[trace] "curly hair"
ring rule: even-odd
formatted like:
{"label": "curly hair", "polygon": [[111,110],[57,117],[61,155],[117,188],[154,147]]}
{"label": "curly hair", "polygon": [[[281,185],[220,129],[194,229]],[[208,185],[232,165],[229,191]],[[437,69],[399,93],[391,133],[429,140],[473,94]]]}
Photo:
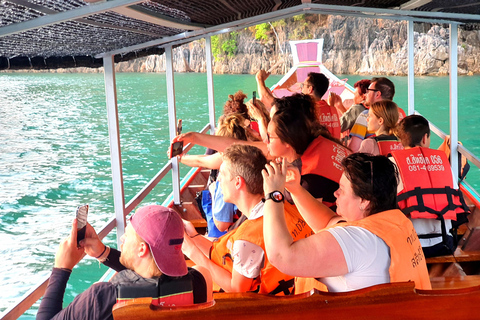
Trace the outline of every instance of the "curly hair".
{"label": "curly hair", "polygon": [[245,98],[247,98],[246,94],[245,94],[240,90],[233,95],[229,95],[229,100],[225,103],[224,108],[224,115],[229,115],[232,113],[240,113],[244,118],[249,119],[248,110],[248,109],[244,102]]}

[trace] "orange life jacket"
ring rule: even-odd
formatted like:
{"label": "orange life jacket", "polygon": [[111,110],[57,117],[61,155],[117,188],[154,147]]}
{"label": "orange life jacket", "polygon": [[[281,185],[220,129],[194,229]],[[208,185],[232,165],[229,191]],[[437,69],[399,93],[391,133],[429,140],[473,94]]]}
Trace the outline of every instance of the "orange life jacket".
{"label": "orange life jacket", "polygon": [[[389,248],[391,260],[389,270],[390,282],[414,281],[416,289],[431,289],[430,281],[425,258],[420,242],[411,221],[399,210],[395,209],[371,215],[361,220],[336,224],[331,227],[342,226],[354,226],[361,227],[371,232],[383,240]],[[321,288],[318,280],[309,282],[301,280],[308,285],[300,288],[302,291],[295,289],[295,294],[309,291],[314,287]]]}
{"label": "orange life jacket", "polygon": [[392,135],[380,135],[382,136],[377,136],[373,137],[377,143],[377,144],[379,148],[380,155],[388,156],[394,151],[403,150],[403,146],[396,136]]}
{"label": "orange life jacket", "polygon": [[301,173],[302,175],[311,174],[315,174],[329,179],[338,183],[343,172],[341,164],[342,160],[347,156],[351,154],[351,151],[345,147],[321,136],[320,136],[311,142],[301,158],[302,164]]}
{"label": "orange life jacket", "polygon": [[[263,235],[263,216],[253,220],[247,220],[236,229],[219,238],[218,241],[214,242],[210,253],[210,259],[215,263],[232,273],[233,269],[233,257],[232,255],[233,243],[238,240],[244,240],[257,245],[265,251],[265,247]],[[259,276],[253,282],[250,291],[254,291],[258,289],[258,293],[277,295],[286,295],[290,294],[294,283],[294,277],[282,273],[270,263],[265,253],[265,261]],[[294,240],[307,237],[314,233],[302,218],[295,206],[285,202],[285,216],[288,228]]]}
{"label": "orange life jacket", "polygon": [[432,219],[441,219],[457,220],[457,214],[468,212],[468,208],[459,189],[453,189],[453,179],[447,156],[444,152],[428,148],[418,147],[392,152],[392,154],[397,164],[403,182],[404,188],[397,196],[399,208],[413,219],[419,218]]}
{"label": "orange life jacket", "polygon": [[340,139],[341,135],[341,127],[338,113],[335,107],[331,106],[324,100],[320,100],[316,102],[316,112],[319,123],[325,126],[329,131],[334,138]]}

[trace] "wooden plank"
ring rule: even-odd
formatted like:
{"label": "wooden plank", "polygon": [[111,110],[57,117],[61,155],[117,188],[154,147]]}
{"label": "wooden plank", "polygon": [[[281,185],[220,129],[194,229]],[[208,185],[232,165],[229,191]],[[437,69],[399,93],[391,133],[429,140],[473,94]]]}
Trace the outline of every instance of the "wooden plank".
{"label": "wooden plank", "polygon": [[219,320],[232,319],[259,320],[272,319],[278,320],[323,319],[403,319],[443,319],[445,316],[464,319],[475,319],[479,317],[476,311],[480,301],[480,287],[476,286],[467,288],[434,290],[414,290],[414,284],[410,283],[400,283],[384,284],[346,293],[332,293],[316,292],[310,295],[308,294],[283,297],[275,297],[250,293],[220,293],[214,295],[215,303],[209,307],[204,305],[189,307],[163,308],[152,307],[149,303],[132,301],[130,305],[114,306],[113,312],[115,320],[130,319],[165,319],[174,320],[178,319],[193,320],[200,319]]}
{"label": "wooden plank", "polygon": [[468,275],[466,276],[455,276],[447,277],[449,276],[439,277],[434,277],[430,279],[432,285],[432,289],[446,289],[461,288],[465,288],[477,286],[480,286],[480,275]]}

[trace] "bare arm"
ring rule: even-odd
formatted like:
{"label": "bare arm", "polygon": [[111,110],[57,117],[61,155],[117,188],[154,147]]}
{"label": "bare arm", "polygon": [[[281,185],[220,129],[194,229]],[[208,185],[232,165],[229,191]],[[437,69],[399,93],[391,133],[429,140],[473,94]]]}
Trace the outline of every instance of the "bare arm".
{"label": "bare arm", "polygon": [[222,156],[219,152],[211,155],[185,155],[181,157],[179,161],[183,164],[184,164],[191,167],[202,167],[210,169],[219,169],[222,162]]}
{"label": "bare arm", "polygon": [[337,110],[340,116],[344,114],[346,111],[347,110],[343,104],[342,100],[340,96],[333,92],[330,92],[328,100],[328,104],[331,106],[334,106]]}
{"label": "bare arm", "polygon": [[191,143],[199,145],[216,150],[222,152],[228,147],[233,144],[251,145],[261,149],[264,154],[268,156],[268,151],[267,146],[264,142],[258,141],[245,141],[223,136],[217,136],[199,133],[197,132],[187,132],[189,133],[181,134],[174,138],[172,142],[180,141],[184,141],[184,144]]}
{"label": "bare arm", "polygon": [[300,185],[300,174],[297,168],[293,166],[288,166],[286,174],[286,188],[290,193],[298,210],[307,223],[312,229],[316,233],[328,226],[335,224],[341,218],[330,209],[314,197]]}
{"label": "bare arm", "polygon": [[265,81],[268,77],[271,74],[263,70],[259,70],[256,75],[257,87],[258,94],[259,92],[260,99],[267,109],[269,111],[271,108],[274,101],[274,97],[269,88],[266,87]]}
{"label": "bare arm", "polygon": [[[287,227],[285,219],[283,203],[278,203],[271,201],[266,201],[264,209],[264,236],[266,252],[272,264],[284,273],[296,276],[307,277],[321,277],[336,276],[346,274],[348,270],[343,252],[340,246],[336,240],[329,232],[323,231],[304,239],[294,242]],[[283,190],[286,172],[285,161],[281,165],[272,163],[266,166],[262,173],[264,180],[264,192],[268,193],[274,190]]]}

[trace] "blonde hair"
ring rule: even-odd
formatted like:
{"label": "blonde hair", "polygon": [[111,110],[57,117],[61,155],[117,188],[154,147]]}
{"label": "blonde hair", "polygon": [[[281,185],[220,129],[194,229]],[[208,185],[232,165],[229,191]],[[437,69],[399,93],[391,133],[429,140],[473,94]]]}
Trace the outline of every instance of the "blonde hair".
{"label": "blonde hair", "polygon": [[375,116],[384,120],[383,125],[386,131],[391,135],[395,134],[395,130],[399,117],[398,107],[397,104],[390,100],[382,100],[372,104],[370,108]]}
{"label": "blonde hair", "polygon": [[234,113],[229,115],[222,115],[219,119],[218,127],[215,134],[219,136],[225,136],[242,140],[247,140],[247,136],[245,128],[245,119],[240,113]]}

